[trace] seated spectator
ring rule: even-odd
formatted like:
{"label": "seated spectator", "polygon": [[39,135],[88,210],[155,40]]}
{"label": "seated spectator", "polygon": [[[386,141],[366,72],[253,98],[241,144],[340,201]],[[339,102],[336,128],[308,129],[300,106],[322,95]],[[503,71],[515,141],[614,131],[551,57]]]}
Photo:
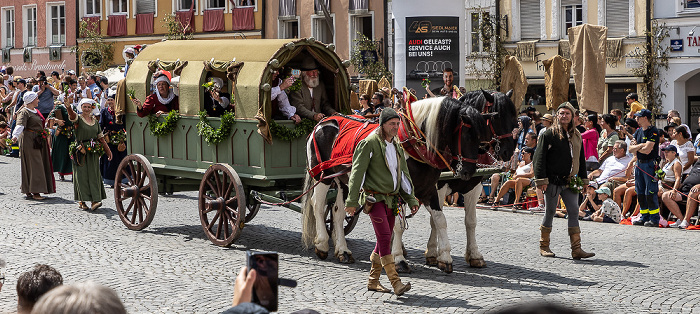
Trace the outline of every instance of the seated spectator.
{"label": "seated spectator", "polygon": [[204,98],[203,106],[208,116],[213,117],[219,117],[225,113],[226,111],[230,111],[233,107],[230,102],[231,96],[229,93],[223,92],[221,90],[224,86],[223,78],[215,77],[211,77],[208,81],[213,83],[212,87],[207,89]]}
{"label": "seated spectator", "polygon": [[584,198],[579,208],[579,219],[588,220],[592,220],[592,214],[597,211],[602,203],[602,201],[597,198],[596,185],[594,183],[587,186],[585,191]]}
{"label": "seated spectator", "polygon": [[[596,212],[592,214],[591,219],[596,222],[615,223],[620,223],[621,219],[621,213],[620,209],[618,205],[612,201],[611,196],[611,192],[609,188],[605,187],[601,187],[601,188],[595,191],[598,195],[599,200],[603,202],[598,208]],[[594,207],[598,205],[593,204]]]}
{"label": "seated spectator", "polygon": [[523,160],[520,162],[516,171],[512,178],[504,183],[500,189],[496,198],[496,202],[500,201],[503,196],[512,188],[515,190],[515,196],[513,204],[515,210],[520,208],[519,203],[520,197],[524,187],[533,186],[532,179],[534,176],[534,170],[532,167],[532,157],[535,150],[530,147],[525,147],[523,150]]}
{"label": "seated spectator", "polygon": [[673,109],[672,109],[668,111],[667,118],[667,123],[671,123],[674,117],[676,117],[680,118],[680,114],[677,110]]}
{"label": "seated spectator", "polygon": [[33,269],[20,275],[17,281],[17,288],[18,302],[17,309],[18,313],[30,313],[37,302],[44,294],[57,287],[63,284],[63,279],[60,273],[50,266],[42,264],[38,264],[33,267]]}
{"label": "seated spectator", "polygon": [[285,90],[292,86],[298,78],[291,76],[283,80],[279,77],[279,73],[283,69],[279,69],[274,72],[271,80],[272,82],[271,96],[272,108],[272,115],[273,119],[282,120],[291,120],[298,124],[301,122],[301,118],[296,112],[296,108],[290,104],[287,93]]}
{"label": "seated spectator", "polygon": [[[516,140],[516,149],[518,149],[515,154],[519,155],[518,152],[526,145],[525,141],[526,137],[526,134],[528,134],[532,128],[531,123],[531,119],[526,116],[518,116],[518,126],[517,130],[514,130],[513,138]],[[520,156],[518,156],[518,160],[520,160]]]}
{"label": "seated spectator", "polygon": [[8,126],[6,122],[4,121],[0,121],[0,152],[5,149],[7,149],[8,145],[5,140],[9,138],[10,134]]}
{"label": "seated spectator", "polygon": [[591,182],[594,180],[600,185],[606,184],[608,180],[613,177],[622,176],[627,168],[633,156],[625,154],[627,147],[626,142],[619,140],[613,144],[613,156],[604,161],[599,168],[589,173],[588,177]]}
{"label": "seated spectator", "polygon": [[297,91],[292,92],[289,96],[290,102],[297,109],[296,112],[300,117],[309,119],[319,121],[325,117],[335,114],[336,110],[333,108],[327,95],[325,86],[319,77],[320,72],[316,63],[312,58],[306,58],[301,64],[302,87]]}
{"label": "seated spectator", "polygon": [[172,110],[179,110],[179,101],[178,96],[175,95],[174,91],[170,89],[170,78],[165,73],[158,71],[154,76],[153,82],[156,86],[157,90],[152,94],[147,97],[143,104],[137,99],[132,100],[137,109],[137,113],[139,117],[145,117],[151,114],[158,116],[162,114],[166,114]]}
{"label": "seated spectator", "polygon": [[108,314],[127,314],[126,310],[123,304],[114,290],[96,283],[90,282],[71,285],[65,285],[52,290],[41,297],[34,307],[32,314],[54,314],[77,313]]}
{"label": "seated spectator", "polygon": [[365,117],[369,118],[373,118],[378,117],[381,112],[385,107],[385,97],[384,93],[380,92],[375,92],[373,96],[371,98],[371,103],[372,107],[375,111],[371,114],[366,115]]}
{"label": "seated spectator", "polygon": [[642,105],[642,104],[638,102],[638,97],[637,93],[631,93],[626,96],[627,105],[628,104],[630,108],[630,110],[627,116],[629,118],[634,118],[634,114],[641,110],[646,108]]}
{"label": "seated spectator", "polygon": [[[696,134],[696,137],[694,141],[695,150],[696,156],[700,156],[700,134],[699,132],[697,136]],[[698,126],[700,126],[700,118],[699,116],[697,123],[698,121]]]}
{"label": "seated spectator", "polygon": [[690,139],[690,134],[685,126],[681,125],[673,129],[672,134],[669,134],[673,140],[672,140],[670,145],[676,146],[678,152],[678,156],[683,166],[683,174],[688,174],[695,160],[695,149]]}
{"label": "seated spectator", "polygon": [[584,126],[587,130],[581,134],[584,150],[584,155],[586,162],[587,170],[590,171],[597,169],[600,165],[598,161],[598,157],[597,146],[600,133],[602,129],[598,123],[598,119],[596,114],[589,114],[584,121]]}
{"label": "seated spectator", "polygon": [[359,113],[361,115],[366,117],[366,116],[374,113],[374,109],[371,102],[370,96],[366,94],[362,94],[359,98],[359,100],[361,107]]}
{"label": "seated spectator", "polygon": [[613,146],[620,138],[615,128],[617,123],[617,117],[611,114],[604,114],[601,118],[601,126],[603,130],[597,144],[597,149],[599,158],[599,162],[602,164],[607,158],[613,155]]}
{"label": "seated spectator", "polygon": [[675,146],[670,145],[662,149],[662,153],[665,155],[664,162],[661,167],[664,174],[664,179],[659,181],[659,193],[662,198],[664,192],[676,190],[681,187],[680,186],[682,175],[682,166]]}
{"label": "seated spectator", "polygon": [[[700,196],[700,158],[692,167],[690,172],[686,178],[682,183],[680,189],[677,190],[682,193],[679,193],[674,190],[663,193],[662,197],[662,201],[666,208],[679,219],[675,222],[668,226],[673,227],[686,228],[689,224],[690,217],[694,215],[695,210],[698,206],[697,198]],[[677,202],[687,200],[685,217],[681,212]]]}

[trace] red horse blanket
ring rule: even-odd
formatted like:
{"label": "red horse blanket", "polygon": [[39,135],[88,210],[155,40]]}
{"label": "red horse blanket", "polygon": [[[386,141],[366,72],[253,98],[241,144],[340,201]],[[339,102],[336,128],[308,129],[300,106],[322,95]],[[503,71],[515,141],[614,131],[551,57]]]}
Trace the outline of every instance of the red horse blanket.
{"label": "red horse blanket", "polygon": [[[313,168],[309,170],[310,176],[315,177],[325,170],[342,165],[351,166],[355,148],[359,142],[365,138],[380,125],[366,121],[358,121],[339,116],[333,116],[324,119],[323,121],[334,120],[338,124],[339,130],[338,136],[334,142],[330,159],[320,163]],[[312,134],[314,142],[315,151],[317,160],[322,160],[316,143],[315,130]],[[360,116],[353,116],[362,120],[364,118]]]}

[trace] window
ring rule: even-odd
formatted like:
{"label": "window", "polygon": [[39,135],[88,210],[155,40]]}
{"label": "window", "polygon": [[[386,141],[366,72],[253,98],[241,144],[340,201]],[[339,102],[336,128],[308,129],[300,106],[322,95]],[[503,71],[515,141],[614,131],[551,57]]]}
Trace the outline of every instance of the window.
{"label": "window", "polygon": [[299,17],[295,17],[294,19],[278,20],[279,29],[278,34],[278,38],[282,39],[286,39],[299,38]]}
{"label": "window", "polygon": [[226,4],[225,0],[207,0],[207,8],[210,9],[224,9],[226,5]]}
{"label": "window", "polygon": [[136,5],[136,12],[137,14],[156,13],[156,4],[155,0],[137,0]]}
{"label": "window", "polygon": [[[324,16],[312,16],[311,20],[312,36],[318,41],[327,44],[334,43],[334,35],[333,37],[335,27],[334,14],[331,14],[331,20],[327,21]],[[330,23],[330,28],[328,27]]]}
{"label": "window", "polygon": [[563,31],[562,33],[564,38],[568,38],[568,30],[569,28],[583,24],[583,12],[582,5],[566,5],[562,7],[562,12],[563,20],[562,18]]}
{"label": "window", "polygon": [[540,0],[520,0],[520,17],[521,39],[541,39],[540,9]]}
{"label": "window", "polygon": [[101,15],[101,0],[85,0],[85,16],[97,16]]}
{"label": "window", "polygon": [[318,14],[320,15],[323,14],[323,8],[324,4],[329,13],[330,11],[331,13],[330,1],[328,0],[314,0],[314,11]]}
{"label": "window", "polygon": [[492,27],[490,19],[490,13],[483,11],[474,11],[469,14],[470,19],[469,20],[470,25],[466,26],[470,31],[469,41],[468,45],[471,49],[470,53],[482,53],[490,51],[491,44],[490,40],[484,41],[485,38],[491,38],[492,31]]}
{"label": "window", "polygon": [[128,12],[128,0],[111,0],[111,14],[127,14]]}
{"label": "window", "polygon": [[684,8],[696,9],[700,9],[700,0],[686,0],[684,3]]}
{"label": "window", "polygon": [[14,16],[15,12],[11,7],[6,9],[2,9],[2,48],[10,48],[14,47],[15,39],[15,20]]}
{"label": "window", "polygon": [[281,17],[295,17],[296,15],[296,1],[292,0],[280,0],[279,5],[279,11],[278,16]]}
{"label": "window", "polygon": [[190,10],[191,7],[194,1],[194,9],[196,15],[197,9],[197,2],[199,1],[194,0],[177,0],[178,4],[178,11],[185,11]]}
{"label": "window", "polygon": [[369,0],[350,0],[349,3],[349,8],[350,12],[367,12],[369,8]]}
{"label": "window", "polygon": [[24,46],[37,46],[37,10],[36,6],[24,6],[24,12],[23,17],[25,22],[24,23],[23,33],[24,35]]}
{"label": "window", "polygon": [[624,1],[620,0],[616,1],[611,0],[607,0],[605,4],[606,12],[606,19],[605,24],[608,28],[608,38],[622,37],[630,35],[630,24],[629,17],[630,7],[628,1]]}
{"label": "window", "polygon": [[49,21],[49,28],[48,33],[50,36],[50,45],[65,45],[66,41],[66,26],[65,7],[62,3],[61,5],[49,5],[47,10],[49,15],[48,19]]}
{"label": "window", "polygon": [[352,52],[355,46],[355,40],[359,39],[361,38],[360,34],[369,39],[370,40],[374,40],[374,32],[373,15],[371,14],[369,15],[350,15],[350,55],[352,55]]}
{"label": "window", "polygon": [[238,7],[249,7],[256,6],[256,0],[236,0],[237,6]]}

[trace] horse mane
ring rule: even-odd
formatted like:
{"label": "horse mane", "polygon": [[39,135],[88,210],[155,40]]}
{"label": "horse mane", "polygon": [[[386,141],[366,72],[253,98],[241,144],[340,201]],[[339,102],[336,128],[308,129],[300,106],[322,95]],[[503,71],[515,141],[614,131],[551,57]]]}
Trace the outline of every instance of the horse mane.
{"label": "horse mane", "polygon": [[[485,130],[487,130],[486,122],[481,113],[481,111],[473,107],[468,106],[464,106],[461,110],[462,116],[466,117],[471,125],[471,131],[478,139],[485,140],[484,136],[486,136]],[[457,126],[455,125],[452,130],[446,130],[452,133]]]}
{"label": "horse mane", "polygon": [[426,137],[427,142],[438,150],[444,150],[451,143],[455,135],[453,134],[457,127],[461,124],[463,115],[468,121],[472,126],[469,132],[480,138],[482,130],[484,130],[486,126],[479,110],[468,106],[463,107],[461,102],[455,99],[448,97],[435,97],[418,101],[411,104],[414,120],[424,133]]}
{"label": "horse mane", "polygon": [[438,121],[439,114],[442,107],[442,103],[445,97],[433,97],[431,98],[424,99],[411,103],[411,111],[413,115],[413,119],[417,126],[421,128],[425,135],[428,143],[438,148],[439,130],[438,126],[441,121]]}

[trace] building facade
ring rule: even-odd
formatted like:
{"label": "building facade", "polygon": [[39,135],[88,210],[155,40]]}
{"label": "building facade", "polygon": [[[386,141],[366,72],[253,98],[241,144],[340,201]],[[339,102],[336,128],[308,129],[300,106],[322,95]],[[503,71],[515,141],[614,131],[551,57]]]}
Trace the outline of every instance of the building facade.
{"label": "building facade", "polygon": [[[265,38],[299,38],[312,37],[326,44],[334,44],[336,52],[341,59],[350,59],[355,40],[359,38],[361,34],[370,39],[378,42],[381,48],[378,54],[386,60],[386,0],[266,0],[265,3],[267,12],[265,16]],[[324,14],[324,4],[328,15]]]}
{"label": "building facade", "polygon": [[76,15],[71,13],[76,11],[75,0],[54,1],[50,0],[15,0],[0,2],[0,24],[2,56],[1,62],[2,66],[13,66],[15,75],[26,77],[34,77],[38,70],[43,70],[48,75],[52,71],[75,69],[75,57],[70,51],[76,44]]}
{"label": "building facade", "polygon": [[673,108],[681,113],[682,122],[688,124],[692,130],[696,130],[698,118],[700,117],[700,27],[700,3],[696,0],[687,0],[671,2],[658,1],[654,2],[654,18],[658,25],[665,28],[669,35],[661,43],[661,48],[669,48],[668,57],[669,69],[661,73],[662,82],[661,87],[666,96],[662,101],[664,113]]}
{"label": "building facade", "polygon": [[228,39],[261,38],[263,33],[262,20],[264,12],[264,5],[257,0],[78,0],[78,18],[89,23],[97,31],[103,35],[106,41],[114,43],[113,65],[124,64],[122,52],[126,47],[132,47],[136,45],[151,44],[164,40],[168,32],[165,16],[173,16],[184,25],[190,28],[194,39]]}
{"label": "building facade", "polygon": [[[495,44],[495,36],[489,40],[479,35],[479,26],[498,17],[496,26],[504,46],[511,54],[516,55],[521,63],[529,84],[525,103],[535,106],[541,112],[545,112],[544,66],[542,62],[558,54],[570,59],[567,28],[585,23],[608,26],[606,88],[600,92],[605,94],[604,112],[608,112],[613,109],[625,109],[625,96],[631,92],[636,92],[641,89],[642,78],[634,76],[631,70],[640,66],[639,57],[646,43],[645,32],[648,26],[650,5],[646,0],[467,0],[465,10],[467,68],[471,65],[482,69]],[[481,72],[467,69],[465,86],[476,87],[484,84]],[[572,76],[570,92],[571,98],[576,98]]]}

